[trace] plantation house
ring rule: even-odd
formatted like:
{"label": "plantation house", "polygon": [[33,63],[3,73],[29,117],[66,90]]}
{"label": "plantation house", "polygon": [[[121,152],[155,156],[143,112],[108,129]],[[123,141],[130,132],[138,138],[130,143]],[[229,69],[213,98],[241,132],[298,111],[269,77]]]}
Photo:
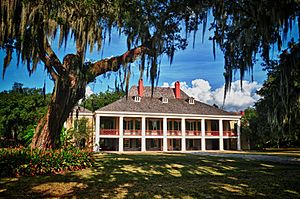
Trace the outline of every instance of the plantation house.
{"label": "plantation house", "polygon": [[240,150],[240,120],[241,116],[234,113],[230,113],[213,106],[202,103],[189,96],[180,89],[180,82],[175,82],[175,88],[170,88],[160,87],[154,88],[152,96],[152,87],[143,87],[143,81],[139,80],[138,86],[133,86],[129,91],[128,96],[95,111],[94,115],[95,125],[93,151],[169,151],[206,150]]}

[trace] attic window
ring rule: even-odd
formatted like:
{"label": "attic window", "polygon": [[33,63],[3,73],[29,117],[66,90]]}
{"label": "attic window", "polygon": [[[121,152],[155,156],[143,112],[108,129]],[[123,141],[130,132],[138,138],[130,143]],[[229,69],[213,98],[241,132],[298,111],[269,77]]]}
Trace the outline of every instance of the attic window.
{"label": "attic window", "polygon": [[141,97],[139,96],[135,96],[134,99],[135,102],[140,102],[141,101]]}
{"label": "attic window", "polygon": [[194,99],[195,98],[191,97],[189,99],[189,104],[194,104]]}
{"label": "attic window", "polygon": [[162,97],[162,103],[168,103],[168,98],[164,97]]}

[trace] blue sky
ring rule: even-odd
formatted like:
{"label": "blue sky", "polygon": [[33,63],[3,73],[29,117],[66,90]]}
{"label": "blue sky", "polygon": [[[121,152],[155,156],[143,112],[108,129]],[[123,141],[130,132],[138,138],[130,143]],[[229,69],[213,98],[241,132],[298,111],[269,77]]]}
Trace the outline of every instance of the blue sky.
{"label": "blue sky", "polygon": [[[205,38],[203,44],[201,36],[202,30],[199,30],[196,36],[196,41],[194,49],[192,46],[192,36],[190,36],[190,43],[186,50],[176,52],[173,63],[171,66],[166,56],[163,57],[160,67],[160,74],[158,84],[159,86],[166,82],[171,83],[175,81],[187,82],[188,84],[195,79],[203,79],[209,81],[213,89],[221,87],[224,83],[223,73],[224,71],[223,64],[224,64],[222,52],[217,48],[216,58],[214,61],[212,50],[212,42],[207,39],[213,34],[206,30]],[[40,64],[36,72],[29,76],[25,65],[20,64],[18,68],[16,65],[16,56],[14,56],[10,66],[7,68],[4,80],[1,77],[0,84],[0,91],[9,90],[12,86],[14,82],[18,82],[23,83],[25,87],[43,87],[44,81],[46,81],[47,88],[46,89],[47,93],[52,92],[53,84],[49,77],[44,69],[42,64]],[[110,44],[106,41],[103,52],[93,51],[93,53],[88,52],[86,58],[92,60],[96,60],[107,57],[119,55],[126,51],[126,39],[123,37],[119,37],[118,32],[113,32]],[[108,77],[101,76],[97,78],[96,83],[89,85],[95,93],[106,91],[110,87],[114,88],[115,76],[117,76],[113,73]],[[75,46],[73,42],[69,42],[67,48],[57,49],[57,39],[51,44],[61,60],[62,60],[64,55],[75,52]],[[266,79],[266,72],[262,71],[259,63],[254,68],[254,80],[261,83]],[[130,84],[132,85],[137,83],[139,76],[138,65],[133,63],[132,68],[133,73],[130,80]],[[0,51],[0,69],[2,74],[3,66],[4,51]],[[145,74],[144,81],[146,85],[151,85]],[[245,79],[251,80],[250,75],[246,75]],[[238,71],[234,79],[239,80]]]}

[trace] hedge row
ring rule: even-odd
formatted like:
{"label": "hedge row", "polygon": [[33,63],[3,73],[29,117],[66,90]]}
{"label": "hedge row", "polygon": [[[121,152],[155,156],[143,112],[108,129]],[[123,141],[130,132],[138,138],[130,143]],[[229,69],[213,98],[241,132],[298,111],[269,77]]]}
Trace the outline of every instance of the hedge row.
{"label": "hedge row", "polygon": [[44,150],[25,148],[10,148],[6,149],[0,149],[0,177],[17,176],[32,175],[53,174],[62,173],[66,171],[73,171],[82,169],[90,167],[93,165],[93,159],[92,152],[81,150],[77,148],[67,148],[55,150]]}

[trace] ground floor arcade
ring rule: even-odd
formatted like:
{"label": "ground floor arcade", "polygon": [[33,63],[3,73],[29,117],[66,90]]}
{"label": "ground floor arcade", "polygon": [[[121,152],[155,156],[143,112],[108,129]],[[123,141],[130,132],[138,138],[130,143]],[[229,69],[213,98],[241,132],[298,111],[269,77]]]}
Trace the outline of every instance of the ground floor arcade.
{"label": "ground floor arcade", "polygon": [[96,127],[94,151],[178,151],[201,150],[240,150],[240,121],[239,117],[230,116],[228,117],[197,117],[179,116],[133,115],[96,114]]}

